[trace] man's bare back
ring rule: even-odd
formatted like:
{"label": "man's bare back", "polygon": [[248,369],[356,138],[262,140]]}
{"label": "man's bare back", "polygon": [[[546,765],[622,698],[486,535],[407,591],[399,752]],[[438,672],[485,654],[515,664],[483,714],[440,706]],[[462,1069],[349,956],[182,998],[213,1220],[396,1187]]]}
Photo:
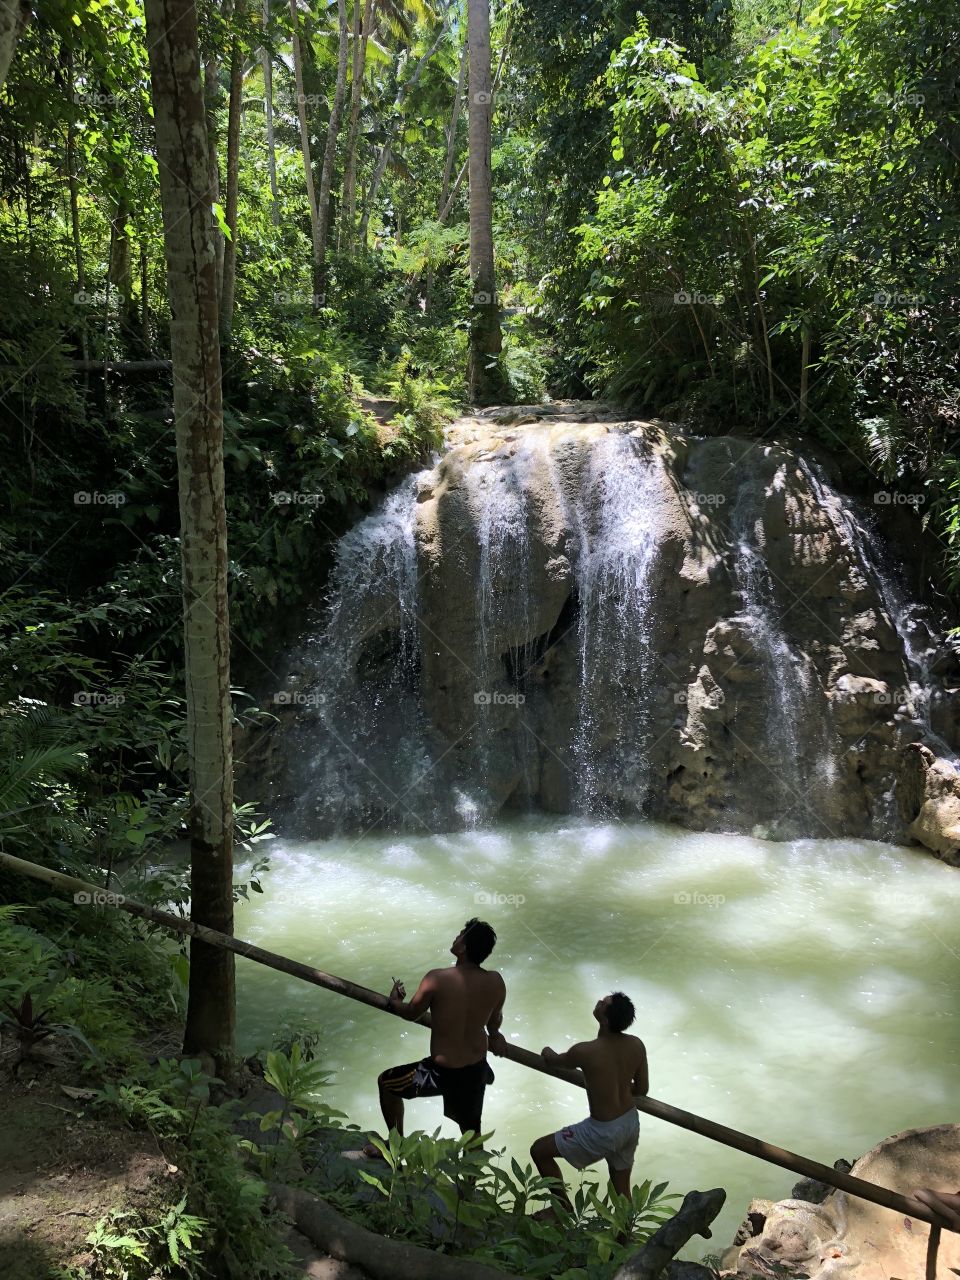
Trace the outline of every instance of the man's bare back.
{"label": "man's bare back", "polygon": [[[389,1068],[378,1077],[381,1107],[387,1128],[403,1133],[404,1101],[442,1096],[445,1115],[459,1124],[462,1132],[481,1132],[483,1099],[486,1087],[495,1078],[487,1062],[487,1052],[501,1053],[506,1042],[500,1029],[506,988],[500,973],[480,967],[495,946],[496,935],[489,923],[469,919],[449,948],[456,959],[455,967],[429,970],[408,1003],[403,983],[396,978],[388,999],[390,1008],[403,1017],[416,1021],[429,1011],[431,1018],[430,1058]],[[363,1149],[375,1159],[378,1149],[371,1145]]]}
{"label": "man's bare back", "polygon": [[584,1075],[590,1115],[596,1120],[605,1121],[615,1120],[633,1107],[633,1092],[646,1094],[648,1087],[647,1055],[643,1042],[637,1037],[621,1033],[615,1036],[604,1036],[575,1045],[563,1055],[564,1064],[580,1068]]}
{"label": "man's bare back", "polygon": [[[636,1016],[633,1004],[623,992],[615,992],[597,1001],[593,1013],[599,1028],[596,1039],[578,1043],[562,1054],[546,1046],[541,1053],[546,1062],[582,1070],[591,1114],[584,1120],[539,1137],[531,1147],[531,1155],[540,1174],[553,1182],[555,1197],[569,1209],[570,1203],[557,1161],[561,1157],[579,1170],[605,1159],[615,1193],[629,1197],[631,1172],[639,1134],[638,1117],[633,1094],[647,1094],[649,1087],[647,1056],[642,1040],[625,1032]],[[554,1216],[552,1205],[535,1215],[538,1219]]]}
{"label": "man's bare back", "polygon": [[503,1005],[506,986],[499,972],[478,968],[467,968],[459,966],[428,971],[410,1005],[417,1006],[421,1001],[431,1012],[431,1056],[439,1065],[456,1068],[469,1065],[485,1057],[488,1047],[487,1028]]}

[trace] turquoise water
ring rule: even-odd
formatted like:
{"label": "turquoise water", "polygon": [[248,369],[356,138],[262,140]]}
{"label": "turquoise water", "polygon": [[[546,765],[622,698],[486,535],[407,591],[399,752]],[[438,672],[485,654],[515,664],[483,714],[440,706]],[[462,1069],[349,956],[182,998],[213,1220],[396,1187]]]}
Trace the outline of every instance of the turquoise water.
{"label": "turquoise water", "polygon": [[[386,993],[395,974],[412,990],[425,970],[451,962],[449,944],[468,916],[489,919],[500,936],[493,958],[508,984],[503,1032],[534,1051],[549,1043],[557,1049],[596,1033],[590,1014],[597,995],[623,988],[638,1007],[635,1030],[648,1046],[652,1096],[823,1161],[854,1159],[889,1133],[957,1118],[960,872],[918,851],[869,842],[808,840],[777,844],[742,836],[692,833],[653,823],[599,825],[539,818],[452,835],[343,838],[314,842],[274,842],[264,895],[238,907],[237,935]],[[426,1053],[426,1031],[239,959],[240,1040],[245,1052],[266,1045],[282,1020],[322,1030],[321,1055],[335,1077],[325,1099],[365,1128],[380,1124],[375,1076],[385,1067]],[[668,1179],[673,1191],[725,1186],[727,1205],[709,1248],[726,1246],[752,1196],[788,1196],[794,1175],[644,1115],[634,1177]],[[497,1083],[488,1090],[484,1119],[499,1144],[525,1162],[531,1140],[585,1114],[583,1091],[496,1059]],[[456,1132],[434,1100],[408,1104],[408,1126]]]}

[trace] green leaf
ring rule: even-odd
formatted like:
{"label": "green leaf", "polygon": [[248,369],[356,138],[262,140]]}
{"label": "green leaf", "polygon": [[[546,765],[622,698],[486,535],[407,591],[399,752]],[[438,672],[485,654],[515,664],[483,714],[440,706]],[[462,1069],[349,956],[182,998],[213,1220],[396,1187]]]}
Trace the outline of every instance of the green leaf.
{"label": "green leaf", "polygon": [[232,235],[230,229],[225,220],[225,213],[222,205],[214,201],[211,207],[216,222],[219,229],[226,239],[232,240]]}

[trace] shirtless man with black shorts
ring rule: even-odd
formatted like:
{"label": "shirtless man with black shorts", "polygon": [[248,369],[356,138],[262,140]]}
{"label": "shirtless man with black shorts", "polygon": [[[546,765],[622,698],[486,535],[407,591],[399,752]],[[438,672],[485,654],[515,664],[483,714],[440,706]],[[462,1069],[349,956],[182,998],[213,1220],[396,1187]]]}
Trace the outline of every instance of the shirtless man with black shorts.
{"label": "shirtless man with black shorts", "polygon": [[[407,1019],[417,1020],[429,1009],[431,1016],[430,1055],[420,1061],[397,1066],[383,1072],[378,1079],[381,1109],[387,1128],[403,1134],[404,1100],[442,1096],[444,1115],[456,1122],[462,1133],[481,1131],[484,1089],[494,1078],[486,1058],[487,1050],[498,1054],[505,1041],[500,1029],[506,987],[500,973],[480,967],[495,946],[496,934],[490,925],[475,918],[468,921],[449,948],[457,960],[453,967],[428,971],[412,999],[406,1003],[404,985],[396,980],[388,998],[392,1009]],[[365,1154],[376,1158],[380,1154],[376,1147],[364,1147]]]}
{"label": "shirtless man with black shorts", "polygon": [[[557,1162],[559,1156],[580,1170],[605,1158],[614,1191],[629,1198],[632,1166],[638,1139],[638,1116],[632,1094],[646,1095],[649,1088],[647,1058],[642,1040],[624,1033],[635,1017],[633,1003],[620,991],[600,999],[592,1012],[600,1027],[595,1039],[577,1044],[559,1055],[550,1046],[542,1049],[542,1056],[548,1063],[580,1069],[584,1076],[590,1113],[587,1119],[535,1140],[530,1152],[540,1174],[557,1182],[556,1197],[569,1208],[570,1204]],[[542,1219],[553,1216],[553,1209],[545,1209],[535,1216]]]}

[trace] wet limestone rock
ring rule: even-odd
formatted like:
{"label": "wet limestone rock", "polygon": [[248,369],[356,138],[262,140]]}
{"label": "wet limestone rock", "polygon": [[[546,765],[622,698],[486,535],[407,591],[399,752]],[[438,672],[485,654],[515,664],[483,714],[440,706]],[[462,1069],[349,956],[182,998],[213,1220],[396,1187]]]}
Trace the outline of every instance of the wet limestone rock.
{"label": "wet limestone rock", "polygon": [[933,752],[920,744],[914,744],[914,748],[921,761],[924,778],[923,800],[918,814],[908,829],[908,836],[929,848],[945,861],[955,866],[960,865],[960,770],[950,761],[936,757]]}
{"label": "wet limestone rock", "polygon": [[[417,541],[424,632],[422,682],[426,718],[438,732],[451,774],[469,780],[481,737],[488,809],[531,802],[553,812],[584,801],[620,812],[646,812],[693,827],[749,830],[758,824],[776,834],[902,836],[916,814],[896,810],[902,746],[925,735],[903,642],[858,517],[809,465],[785,446],[730,437],[693,440],[665,424],[590,420],[589,413],[553,414],[541,408],[516,420],[470,419],[456,428],[419,511]],[[475,733],[469,732],[477,687],[489,698]],[[639,513],[618,485],[646,485]],[[631,544],[643,576],[638,586],[623,562]],[[912,826],[913,837],[927,844],[929,823]]]}
{"label": "wet limestone rock", "polygon": [[341,543],[326,657],[328,685],[288,691],[298,718],[286,791],[341,824],[367,826],[410,818],[435,830],[516,808],[646,815],[697,829],[915,840],[954,860],[960,847],[960,790],[947,763],[920,765],[915,743],[945,763],[960,741],[960,721],[946,692],[960,677],[941,619],[902,601],[903,592],[885,565],[867,515],[833,488],[824,472],[783,443],[730,436],[698,439],[663,421],[630,421],[610,406],[574,403],[487,412],[453,424],[440,462],[411,481],[406,499],[369,518]]}
{"label": "wet limestone rock", "polygon": [[[778,1265],[814,1280],[886,1280],[892,1277],[910,1278],[924,1276],[928,1225],[835,1189],[819,1205],[794,1199],[777,1202],[754,1201],[736,1244],[724,1255],[724,1276],[770,1278]],[[910,1196],[918,1187],[953,1188],[960,1184],[960,1125],[941,1125],[928,1128],[908,1130],[884,1140],[853,1165],[851,1175]],[[960,1266],[960,1235],[943,1231],[939,1250],[937,1275],[951,1275],[950,1268]]]}

